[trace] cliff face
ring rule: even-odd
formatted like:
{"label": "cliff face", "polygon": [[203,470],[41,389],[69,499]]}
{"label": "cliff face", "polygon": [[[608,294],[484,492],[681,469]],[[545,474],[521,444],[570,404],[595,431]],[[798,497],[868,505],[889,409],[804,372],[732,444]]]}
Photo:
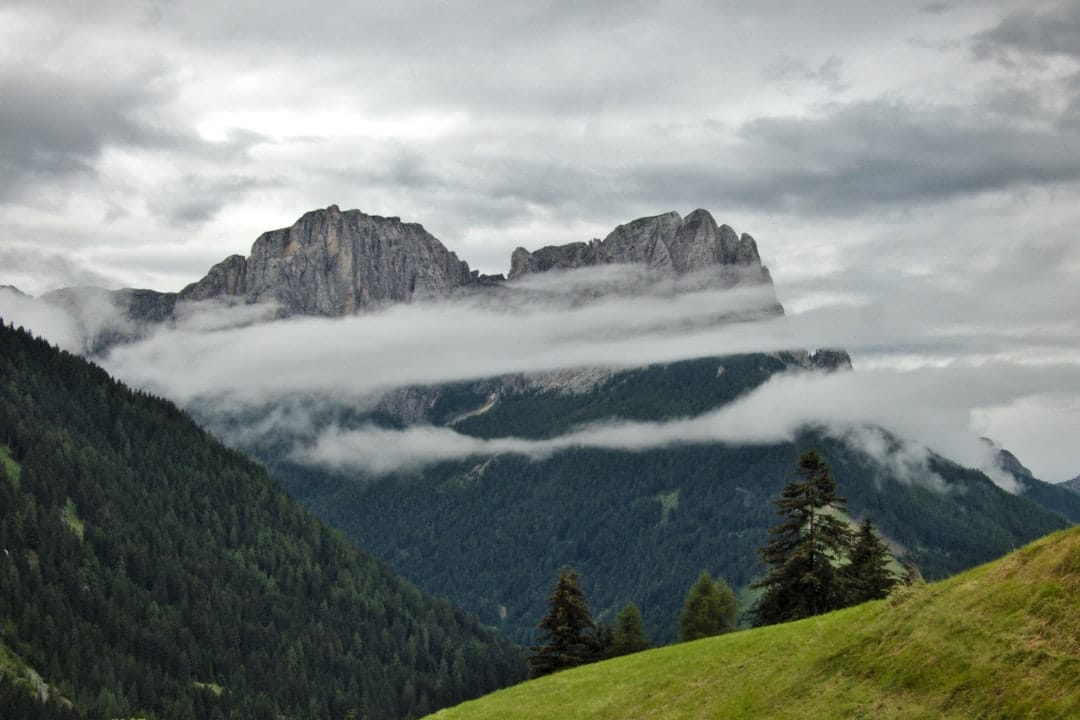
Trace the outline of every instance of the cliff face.
{"label": "cliff face", "polygon": [[[506,282],[502,275],[479,275],[419,224],[331,206],[304,214],[292,226],[263,233],[254,243],[249,256],[233,255],[213,266],[206,276],[175,294],[145,290],[63,289],[42,298],[82,312],[89,298],[116,307],[121,323],[91,342],[94,351],[138,337],[154,325],[172,320],[177,304],[220,298],[245,303],[276,303],[280,315],[344,316],[388,304],[492,290]],[[605,239],[545,247],[532,252],[518,247],[512,254],[509,279],[554,270],[613,264],[633,264],[647,267],[658,274],[674,276],[699,274],[711,283],[714,275],[724,282],[772,283],[767,269],[762,266],[754,238],[718,224],[706,210],[695,210],[685,218],[674,212],[638,219],[615,228]]]}
{"label": "cliff face", "polygon": [[717,224],[709,212],[698,208],[685,218],[674,212],[639,219],[616,228],[602,240],[558,246],[549,246],[533,252],[518,247],[512,254],[509,278],[555,269],[567,269],[595,265],[619,263],[643,264],[658,272],[680,275],[713,269],[726,270],[752,280],[771,282],[767,270],[762,266],[755,241],[749,234],[738,236],[730,226]]}
{"label": "cliff face", "polygon": [[212,268],[206,277],[180,291],[180,301],[195,301],[224,296],[240,296],[250,302],[276,301],[284,314],[339,316],[389,303],[410,301],[417,296],[442,296],[474,280],[468,266],[419,224],[401,222],[399,218],[371,216],[356,210],[343,212],[334,206],[304,214],[292,227],[266,232],[255,241],[249,258],[233,255]]}

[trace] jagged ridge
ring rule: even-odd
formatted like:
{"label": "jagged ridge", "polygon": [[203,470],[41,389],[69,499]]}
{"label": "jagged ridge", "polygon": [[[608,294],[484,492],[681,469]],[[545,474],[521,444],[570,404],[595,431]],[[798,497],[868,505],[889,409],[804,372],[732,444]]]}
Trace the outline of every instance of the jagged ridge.
{"label": "jagged ridge", "polygon": [[743,269],[749,278],[771,283],[767,269],[762,266],[755,240],[748,234],[739,235],[728,225],[718,225],[708,210],[696,209],[684,219],[676,212],[641,218],[617,227],[602,240],[595,239],[589,243],[575,243],[559,246],[547,246],[532,253],[520,246],[512,254],[509,279],[530,273],[614,263],[631,263],[644,264],[657,272],[686,274],[714,267]]}

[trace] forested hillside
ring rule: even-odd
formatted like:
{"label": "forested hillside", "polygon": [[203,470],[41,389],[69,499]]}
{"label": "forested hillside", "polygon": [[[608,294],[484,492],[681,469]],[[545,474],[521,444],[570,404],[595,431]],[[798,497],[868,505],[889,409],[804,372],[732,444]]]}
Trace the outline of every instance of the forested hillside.
{"label": "forested hillside", "polygon": [[[686,593],[703,569],[741,589],[760,571],[757,553],[776,517],[773,501],[792,477],[799,453],[816,447],[830,466],[855,518],[868,516],[927,577],[940,578],[999,556],[1066,523],[1061,517],[997,487],[984,475],[931,455],[925,467],[908,468],[873,458],[852,442],[808,430],[793,443],[766,445],[696,444],[649,451],[572,449],[538,461],[515,455],[475,458],[382,477],[337,474],[293,464],[270,452],[265,455],[275,476],[305,505],[428,591],[447,597],[524,644],[533,643],[547,590],[562,564],[578,569],[595,615],[608,621],[630,600],[641,609],[650,638],[658,642],[674,640],[677,614]],[[539,391],[514,393],[485,412],[454,423],[455,430],[483,437],[544,437],[563,432],[575,424],[614,416],[653,421],[691,415],[728,402],[778,372],[796,365],[797,356],[783,354],[712,358],[625,371],[581,396]],[[442,389],[431,418],[440,423],[484,402],[484,397],[461,385]]]}
{"label": "forested hillside", "polygon": [[0,647],[8,648],[9,661],[0,665],[0,688],[8,699],[23,691],[27,668],[39,673],[55,696],[72,702],[66,713],[93,717],[204,718],[289,717],[412,717],[522,679],[525,665],[519,651],[446,602],[428,598],[296,505],[254,462],[217,442],[170,403],[133,391],[110,379],[103,370],[6,325],[0,332]]}

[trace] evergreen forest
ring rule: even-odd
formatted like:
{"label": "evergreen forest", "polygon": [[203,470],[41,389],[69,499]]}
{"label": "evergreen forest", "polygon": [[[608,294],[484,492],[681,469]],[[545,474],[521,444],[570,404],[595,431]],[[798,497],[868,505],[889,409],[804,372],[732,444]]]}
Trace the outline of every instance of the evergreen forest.
{"label": "evergreen forest", "polygon": [[[113,382],[100,368],[0,322],[0,649],[0,702],[23,717],[148,718],[412,718],[525,678],[523,653],[447,602],[429,598],[294,503],[255,462],[219,443],[172,404]],[[26,704],[33,692],[43,692],[47,703]]]}

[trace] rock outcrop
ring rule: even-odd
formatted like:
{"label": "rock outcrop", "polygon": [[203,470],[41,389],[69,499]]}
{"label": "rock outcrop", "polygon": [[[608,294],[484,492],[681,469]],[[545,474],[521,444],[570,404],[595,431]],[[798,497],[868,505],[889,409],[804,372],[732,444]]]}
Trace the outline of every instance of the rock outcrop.
{"label": "rock outcrop", "polygon": [[602,240],[545,247],[533,252],[519,247],[512,254],[509,278],[556,269],[568,269],[597,265],[621,263],[643,264],[658,272],[680,275],[716,269],[753,281],[771,282],[767,269],[762,266],[755,241],[748,233],[740,236],[728,225],[718,225],[708,211],[697,209],[684,218],[675,212],[642,218],[617,227]]}
{"label": "rock outcrop", "polygon": [[851,358],[848,352],[842,349],[837,349],[821,348],[816,351],[808,357],[810,366],[815,369],[830,372],[838,370],[851,370],[853,366]]}
{"label": "rock outcrop", "polygon": [[[106,305],[115,310],[116,321],[95,331],[89,345],[92,354],[145,335],[156,325],[176,318],[178,304],[217,299],[231,302],[276,304],[279,315],[341,316],[414,299],[452,297],[479,292],[497,292],[508,280],[501,275],[480,275],[418,224],[331,206],[303,214],[292,226],[264,233],[255,240],[249,256],[231,255],[212,267],[202,279],[175,293],[128,289],[113,291],[85,288],[62,289],[41,298],[64,307],[80,318],[88,309]],[[746,282],[772,284],[768,270],[762,265],[754,239],[746,234],[739,236],[728,225],[718,225],[707,211],[698,209],[683,218],[675,212],[642,218],[617,227],[604,239],[545,247],[532,252],[520,247],[512,253],[510,279],[551,270],[622,264],[646,267],[662,276],[688,276],[689,281],[721,279],[726,284]],[[591,297],[610,289],[589,287],[585,293]],[[778,302],[765,314],[781,314]],[[620,291],[632,295],[636,285]]]}
{"label": "rock outcrop", "polygon": [[327,208],[306,213],[292,227],[266,232],[255,241],[249,258],[234,255],[214,266],[203,279],[181,290],[180,301],[196,301],[225,296],[239,296],[250,302],[277,302],[283,314],[338,316],[390,303],[409,301],[418,296],[443,296],[478,279],[461,260],[419,224],[402,222],[399,218],[367,215],[357,210],[341,211],[335,204]]}

